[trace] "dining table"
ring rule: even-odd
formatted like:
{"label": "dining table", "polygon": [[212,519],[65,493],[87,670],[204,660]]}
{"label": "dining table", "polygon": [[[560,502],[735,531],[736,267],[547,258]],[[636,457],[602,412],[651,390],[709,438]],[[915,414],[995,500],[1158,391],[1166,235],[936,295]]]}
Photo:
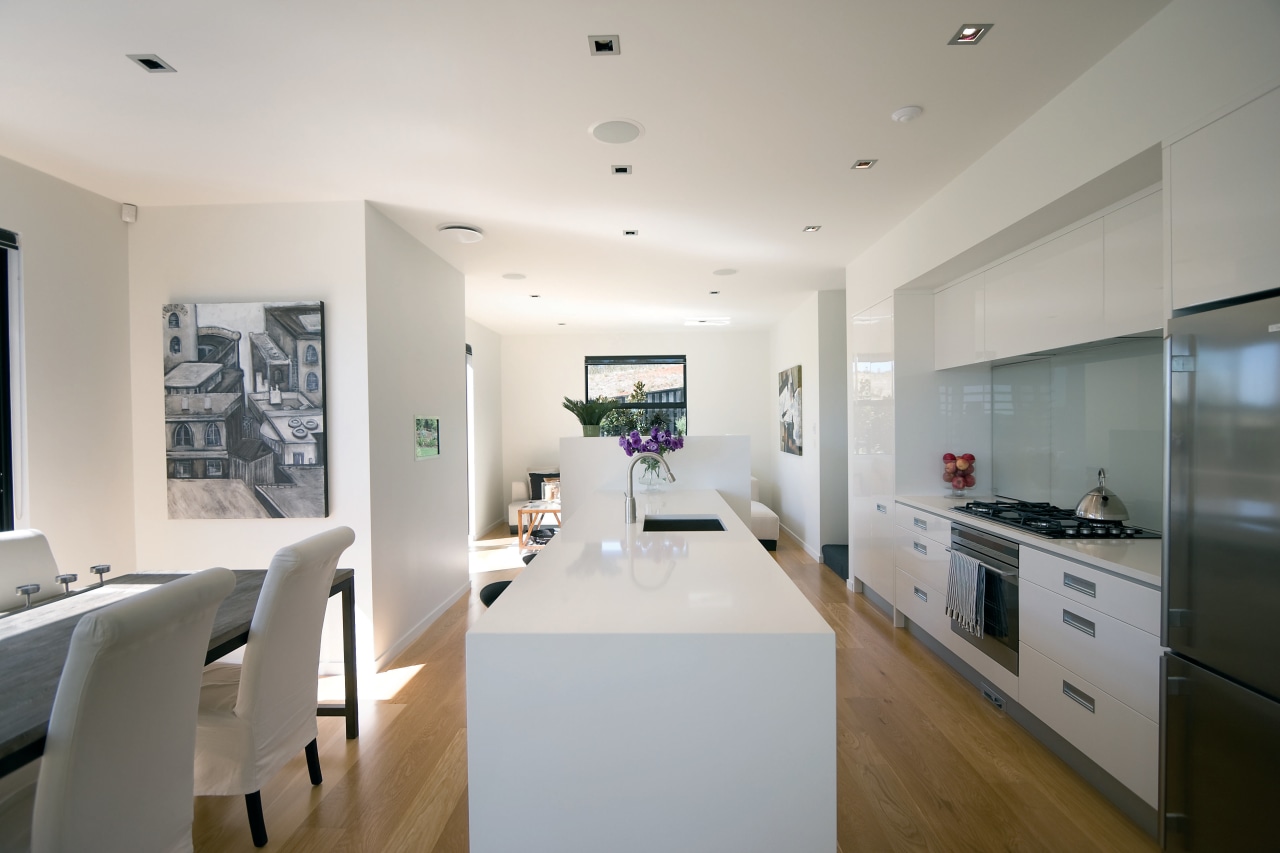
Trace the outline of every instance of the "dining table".
{"label": "dining table", "polygon": [[[172,573],[129,573],[23,609],[0,614],[0,777],[32,761],[43,753],[50,714],[75,626],[82,616],[155,585],[165,583],[184,576]],[[266,570],[234,570],[236,584],[215,615],[205,662],[210,663],[246,644],[254,612],[266,575]],[[317,716],[345,716],[346,738],[356,738],[359,734],[355,653],[354,570],[336,569],[329,595],[341,595],[344,672],[344,702],[318,704]]]}

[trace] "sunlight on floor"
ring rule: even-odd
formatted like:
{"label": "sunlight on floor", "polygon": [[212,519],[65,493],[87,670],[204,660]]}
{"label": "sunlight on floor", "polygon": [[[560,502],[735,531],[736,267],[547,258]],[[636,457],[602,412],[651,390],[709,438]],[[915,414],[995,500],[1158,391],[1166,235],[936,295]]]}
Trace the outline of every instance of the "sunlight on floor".
{"label": "sunlight on floor", "polygon": [[[373,677],[373,697],[367,696],[365,682],[362,678],[360,685],[360,700],[361,704],[370,699],[377,701],[391,701],[422,668],[422,663],[376,673]],[[345,696],[344,679],[342,675],[320,677],[319,683],[318,698],[321,703],[343,701]]]}
{"label": "sunlight on floor", "polygon": [[469,570],[471,574],[522,568],[524,564],[521,559],[521,553],[515,536],[506,536],[483,539],[473,542],[470,547],[469,562]]}

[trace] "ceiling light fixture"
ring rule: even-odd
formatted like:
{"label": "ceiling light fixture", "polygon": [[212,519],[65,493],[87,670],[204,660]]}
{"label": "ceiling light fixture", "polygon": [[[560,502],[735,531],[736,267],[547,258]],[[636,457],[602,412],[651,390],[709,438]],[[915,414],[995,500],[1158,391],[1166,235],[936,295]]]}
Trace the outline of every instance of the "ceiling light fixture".
{"label": "ceiling light fixture", "polygon": [[130,54],[126,57],[131,60],[149,72],[154,73],[176,73],[176,69],[154,54]]}
{"label": "ceiling light fixture", "polygon": [[507,273],[502,276],[504,279],[516,281],[525,279],[528,277],[524,274],[518,273]]}
{"label": "ceiling light fixture", "polygon": [[531,294],[530,297],[535,299],[540,298],[541,298],[541,294]]}
{"label": "ceiling light fixture", "polygon": [[718,290],[711,290],[713,291],[709,291],[710,295],[718,295],[722,292]]}
{"label": "ceiling light fixture", "polygon": [[616,35],[594,35],[588,36],[590,52],[591,56],[614,56],[620,54],[620,37]]}
{"label": "ceiling light fixture", "polygon": [[896,122],[903,123],[912,121],[918,118],[923,114],[924,110],[918,106],[906,106],[893,112],[890,117]]}
{"label": "ceiling light fixture", "polygon": [[615,119],[599,122],[588,128],[590,134],[599,141],[609,144],[623,144],[631,142],[643,135],[644,129],[639,123],[628,119]]}
{"label": "ceiling light fixture", "polygon": [[638,230],[630,229],[622,231],[624,236],[638,236]]}
{"label": "ceiling light fixture", "polygon": [[712,274],[718,276],[730,276],[736,274],[738,270],[730,268],[724,268],[720,269],[714,270]]}
{"label": "ceiling light fixture", "polygon": [[964,24],[960,28],[947,44],[949,45],[962,45],[975,44],[981,40],[985,35],[994,25],[987,22],[987,24]]}
{"label": "ceiling light fixture", "polygon": [[684,326],[725,326],[729,325],[731,321],[729,317],[713,317],[709,318],[691,318],[684,321]]}
{"label": "ceiling light fixture", "polygon": [[611,170],[612,174],[619,175],[628,175],[632,174],[632,165],[612,165]]}
{"label": "ceiling light fixture", "polygon": [[864,170],[872,168],[879,160],[873,159],[861,159],[855,161],[851,168],[855,170]]}
{"label": "ceiling light fixture", "polygon": [[803,233],[814,233],[820,230],[822,226],[818,225],[812,225],[803,227]]}
{"label": "ceiling light fixture", "polygon": [[443,235],[459,243],[473,243],[478,242],[484,238],[484,234],[480,229],[470,225],[452,224],[439,225],[437,230]]}

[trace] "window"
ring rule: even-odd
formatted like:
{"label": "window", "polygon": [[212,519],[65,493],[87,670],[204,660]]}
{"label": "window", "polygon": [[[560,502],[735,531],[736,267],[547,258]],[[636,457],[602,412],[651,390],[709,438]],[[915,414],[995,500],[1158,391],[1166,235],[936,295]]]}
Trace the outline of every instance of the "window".
{"label": "window", "polygon": [[177,336],[173,336],[169,343],[169,349],[172,354],[179,354],[182,350],[182,344],[180,338]]}
{"label": "window", "polygon": [[607,415],[601,425],[601,435],[619,435],[635,430],[647,431],[654,426],[683,434],[687,432],[686,362],[684,355],[672,356],[589,356],[585,358],[586,399],[605,398],[618,401],[620,407]]}
{"label": "window", "polygon": [[222,437],[221,430],[218,424],[214,423],[207,424],[205,435],[205,445],[211,447],[222,446]]}
{"label": "window", "polygon": [[313,345],[308,345],[305,351],[304,359],[306,364],[318,364],[318,353],[316,347]]}
{"label": "window", "polygon": [[306,391],[311,392],[319,392],[319,378],[317,374],[313,372],[308,372],[306,379]]}
{"label": "window", "polygon": [[175,312],[171,312],[168,316],[168,328],[180,328],[180,320],[179,315]]}
{"label": "window", "polygon": [[223,476],[223,464],[221,460],[209,460],[206,464],[206,476],[210,478],[218,478]]}
{"label": "window", "polygon": [[180,424],[175,428],[174,435],[174,447],[193,447],[194,443],[192,429],[186,424]]}
{"label": "window", "polygon": [[191,461],[180,461],[174,462],[174,474],[175,478],[191,478],[193,475],[193,466]]}
{"label": "window", "polygon": [[11,232],[0,230],[0,530],[8,531],[14,529],[15,517],[13,456],[12,452],[13,438],[11,434],[12,418],[10,347],[9,279],[8,268],[10,251],[17,249],[17,236]]}

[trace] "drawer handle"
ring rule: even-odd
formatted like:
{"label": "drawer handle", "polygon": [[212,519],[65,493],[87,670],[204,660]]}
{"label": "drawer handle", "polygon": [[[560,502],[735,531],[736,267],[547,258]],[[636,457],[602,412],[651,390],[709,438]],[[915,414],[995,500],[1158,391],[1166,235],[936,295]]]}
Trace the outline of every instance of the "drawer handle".
{"label": "drawer handle", "polygon": [[1064,609],[1062,612],[1062,619],[1063,623],[1091,637],[1096,637],[1096,628],[1095,623]]}
{"label": "drawer handle", "polygon": [[919,542],[913,542],[913,549],[922,554],[927,556],[928,550],[926,546]]}
{"label": "drawer handle", "polygon": [[913,587],[914,595],[922,601],[927,603],[928,597],[927,592],[923,591],[918,587]]}
{"label": "drawer handle", "polygon": [[1064,680],[1062,684],[1062,690],[1063,694],[1083,707],[1091,713],[1096,713],[1095,706],[1095,699],[1079,690],[1068,682]]}
{"label": "drawer handle", "polygon": [[1095,583],[1064,572],[1063,579],[1063,585],[1068,588],[1072,589],[1092,598],[1096,598],[1096,585]]}
{"label": "drawer handle", "polygon": [[877,511],[883,514],[887,514],[887,507],[885,504],[877,503],[876,506]]}
{"label": "drawer handle", "polygon": [[918,528],[924,530],[928,530],[928,525],[927,521],[918,517],[913,517],[913,524]]}

